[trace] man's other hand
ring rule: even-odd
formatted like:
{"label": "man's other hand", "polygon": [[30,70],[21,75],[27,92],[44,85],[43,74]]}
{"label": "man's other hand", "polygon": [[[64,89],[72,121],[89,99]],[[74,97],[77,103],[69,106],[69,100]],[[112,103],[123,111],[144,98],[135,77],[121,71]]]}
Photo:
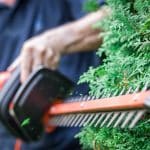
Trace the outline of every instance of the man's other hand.
{"label": "man's other hand", "polygon": [[39,66],[43,65],[44,66],[53,70],[56,69],[59,63],[61,54],[61,41],[58,41],[59,37],[52,33],[50,36],[50,32],[48,37],[44,34],[42,34],[33,38],[32,38],[25,42],[22,48],[20,59],[21,71],[21,81],[24,82],[30,73]]}

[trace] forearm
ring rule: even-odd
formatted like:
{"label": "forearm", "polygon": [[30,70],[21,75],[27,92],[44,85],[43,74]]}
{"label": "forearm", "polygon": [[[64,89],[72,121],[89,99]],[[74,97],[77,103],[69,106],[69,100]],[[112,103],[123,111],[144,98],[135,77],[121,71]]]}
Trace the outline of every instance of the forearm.
{"label": "forearm", "polygon": [[102,19],[109,14],[109,10],[103,8],[103,9],[100,10],[94,13],[92,13],[81,19],[77,21],[58,27],[45,32],[26,41],[23,45],[21,52],[20,61],[21,59],[21,81],[24,82],[28,76],[37,66],[42,65],[43,65],[48,68],[52,69],[56,69],[58,66],[62,55],[65,54],[82,51],[87,51],[97,49],[100,44],[102,41],[102,39],[98,37],[100,30],[94,29],[92,27],[93,24]]}
{"label": "forearm", "polygon": [[45,32],[46,37],[47,35],[47,40],[51,39],[52,33],[53,32],[55,37],[58,34],[60,34],[59,38],[56,39],[56,43],[60,43],[60,47],[62,47],[62,53],[64,54],[81,51],[86,51],[93,50],[99,47],[99,46],[102,42],[102,39],[97,35],[101,32],[99,31],[101,30],[92,28],[93,24],[100,20],[101,20],[108,15],[109,15],[110,11],[108,8],[103,8],[98,11],[93,13],[92,13],[77,21],[72,22],[54,29],[49,31]]}

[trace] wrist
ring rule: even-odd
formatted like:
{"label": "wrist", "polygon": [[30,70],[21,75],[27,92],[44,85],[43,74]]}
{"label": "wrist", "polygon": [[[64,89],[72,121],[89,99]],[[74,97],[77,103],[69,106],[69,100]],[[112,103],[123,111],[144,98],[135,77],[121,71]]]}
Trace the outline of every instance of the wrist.
{"label": "wrist", "polygon": [[63,26],[62,30],[63,34],[61,41],[63,46],[62,47],[62,54],[67,54],[72,52],[72,46],[73,48],[75,44],[76,45],[82,38],[84,36],[82,32],[81,34],[78,28],[78,26],[76,22],[73,22],[68,24],[64,26]]}
{"label": "wrist", "polygon": [[41,36],[43,40],[41,41],[44,41],[45,44],[47,49],[53,49],[55,51],[59,51],[60,54],[62,50],[62,45],[61,41],[60,36],[57,31],[56,29],[51,29],[47,31],[45,31],[45,32],[41,34]]}

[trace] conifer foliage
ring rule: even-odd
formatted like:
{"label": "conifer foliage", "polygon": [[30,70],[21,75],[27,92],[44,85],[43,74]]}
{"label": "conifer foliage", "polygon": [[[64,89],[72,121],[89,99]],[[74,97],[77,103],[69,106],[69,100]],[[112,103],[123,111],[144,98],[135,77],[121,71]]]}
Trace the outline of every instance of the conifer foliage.
{"label": "conifer foliage", "polygon": [[[107,0],[107,4],[111,7],[112,14],[102,22],[98,22],[94,27],[99,28],[103,28],[105,32],[99,34],[103,37],[103,44],[99,49],[97,53],[100,57],[104,52],[107,57],[104,61],[103,65],[96,68],[90,67],[88,71],[81,76],[79,83],[88,83],[90,88],[90,94],[97,97],[108,96],[116,92],[119,94],[124,88],[124,93],[130,89],[131,89],[131,94],[138,86],[141,90],[144,85],[150,82],[150,0]],[[84,149],[89,150],[91,149],[100,150],[106,149],[111,150],[150,150],[150,120],[148,115],[133,129],[120,129],[104,128],[85,127],[82,131],[77,137],[79,137]],[[96,0],[88,0],[84,8],[84,9],[97,10],[97,5]]]}

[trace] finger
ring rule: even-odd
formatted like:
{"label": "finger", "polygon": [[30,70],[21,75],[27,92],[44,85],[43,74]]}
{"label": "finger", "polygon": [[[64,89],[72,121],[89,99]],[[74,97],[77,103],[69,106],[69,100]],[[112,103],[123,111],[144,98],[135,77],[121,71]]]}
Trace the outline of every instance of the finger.
{"label": "finger", "polygon": [[20,63],[20,56],[18,56],[15,60],[7,69],[7,70],[11,72],[15,70],[19,65]]}
{"label": "finger", "polygon": [[47,68],[51,68],[54,57],[54,53],[52,49],[48,49],[46,52],[44,60],[44,64]]}
{"label": "finger", "polygon": [[60,60],[60,55],[57,54],[54,58],[52,66],[51,70],[52,68],[52,70],[56,70],[59,64]]}
{"label": "finger", "polygon": [[44,48],[42,49],[36,50],[36,52],[34,54],[33,65],[32,70],[34,70],[38,67],[42,65],[44,65],[44,59],[46,51]]}
{"label": "finger", "polygon": [[32,70],[33,56],[32,55],[33,51],[30,47],[30,49],[26,49],[22,51],[20,59],[21,63],[21,82],[23,83],[27,78],[31,72]]}
{"label": "finger", "polygon": [[58,66],[60,59],[60,55],[59,54],[55,54],[55,56],[54,56],[52,61],[51,61],[49,65],[50,67],[49,68],[53,70],[56,70]]}

